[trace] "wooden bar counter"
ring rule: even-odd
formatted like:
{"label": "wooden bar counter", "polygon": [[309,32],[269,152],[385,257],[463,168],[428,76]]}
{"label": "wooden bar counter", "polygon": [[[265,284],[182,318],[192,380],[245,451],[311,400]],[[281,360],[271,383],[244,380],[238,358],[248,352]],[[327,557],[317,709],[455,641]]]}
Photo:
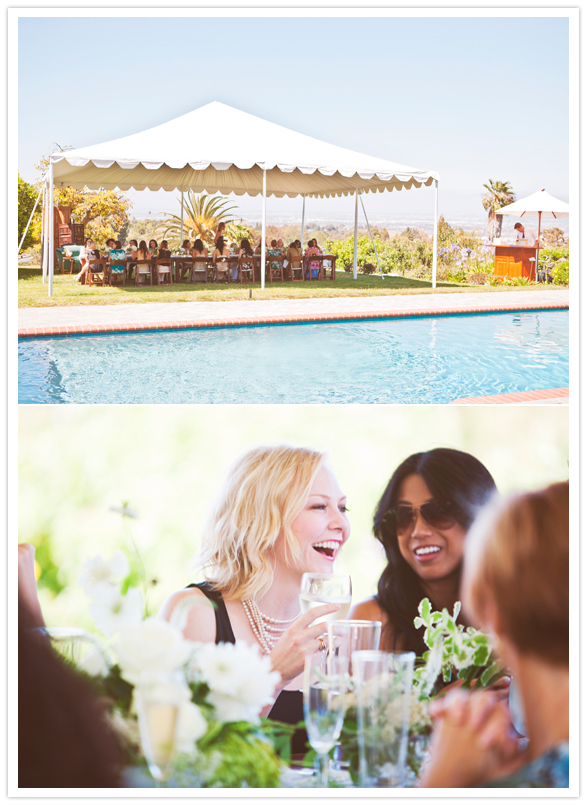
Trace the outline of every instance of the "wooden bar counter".
{"label": "wooden bar counter", "polygon": [[[495,248],[495,262],[494,275],[506,277],[526,277],[532,280],[536,279],[536,269],[538,258],[538,249],[533,247],[511,245],[507,246],[488,244]],[[531,262],[530,258],[535,258]]]}

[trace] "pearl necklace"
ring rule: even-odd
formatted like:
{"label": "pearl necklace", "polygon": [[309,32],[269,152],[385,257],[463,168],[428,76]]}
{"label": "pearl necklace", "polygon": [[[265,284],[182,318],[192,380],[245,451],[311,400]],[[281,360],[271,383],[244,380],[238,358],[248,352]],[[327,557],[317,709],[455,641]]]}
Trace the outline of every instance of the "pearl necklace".
{"label": "pearl necklace", "polygon": [[[287,624],[290,624],[299,617],[299,612],[294,618],[283,620],[273,618],[263,613],[252,599],[243,599],[242,604],[253,633],[260,644],[265,653],[269,654],[281,636],[288,628]],[[286,626],[281,626],[278,624],[286,624]]]}

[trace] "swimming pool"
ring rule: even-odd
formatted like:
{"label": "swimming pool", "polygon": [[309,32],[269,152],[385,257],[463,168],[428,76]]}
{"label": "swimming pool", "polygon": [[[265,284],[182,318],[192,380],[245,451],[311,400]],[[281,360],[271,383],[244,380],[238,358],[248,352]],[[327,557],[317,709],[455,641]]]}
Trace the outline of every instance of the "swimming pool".
{"label": "swimming pool", "polygon": [[458,398],[554,388],[568,387],[568,310],[554,310],[306,324],[232,327],[188,330],[20,339],[19,344],[19,403],[227,403],[303,403],[334,404],[447,403]]}

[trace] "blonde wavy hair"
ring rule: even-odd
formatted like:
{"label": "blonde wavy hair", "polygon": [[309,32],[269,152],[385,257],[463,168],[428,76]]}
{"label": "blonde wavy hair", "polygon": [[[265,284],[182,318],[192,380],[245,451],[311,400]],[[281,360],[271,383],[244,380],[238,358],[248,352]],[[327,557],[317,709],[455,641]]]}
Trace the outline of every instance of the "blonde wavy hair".
{"label": "blonde wavy hair", "polygon": [[272,549],[280,535],[284,537],[286,562],[299,555],[299,546],[291,527],[293,521],[305,505],[315,476],[325,459],[324,453],[311,448],[277,445],[257,447],[244,454],[231,468],[224,486],[210,514],[203,533],[202,548],[197,563],[205,579],[213,583],[227,601],[261,597],[269,588],[273,580]]}

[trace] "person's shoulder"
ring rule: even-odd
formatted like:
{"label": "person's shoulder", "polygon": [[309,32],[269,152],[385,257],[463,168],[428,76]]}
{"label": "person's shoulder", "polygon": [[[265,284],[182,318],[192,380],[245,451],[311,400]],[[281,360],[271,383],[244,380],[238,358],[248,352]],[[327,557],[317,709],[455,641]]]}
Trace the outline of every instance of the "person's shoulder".
{"label": "person's shoulder", "polygon": [[216,635],[216,621],[214,605],[198,587],[190,587],[172,593],[164,602],[158,614],[160,618],[178,623],[183,632],[186,639],[202,642],[214,642]]}
{"label": "person's shoulder", "polygon": [[382,620],[385,616],[385,614],[379,605],[375,597],[372,597],[359,602],[352,607],[349,614],[349,619],[362,620]]}

